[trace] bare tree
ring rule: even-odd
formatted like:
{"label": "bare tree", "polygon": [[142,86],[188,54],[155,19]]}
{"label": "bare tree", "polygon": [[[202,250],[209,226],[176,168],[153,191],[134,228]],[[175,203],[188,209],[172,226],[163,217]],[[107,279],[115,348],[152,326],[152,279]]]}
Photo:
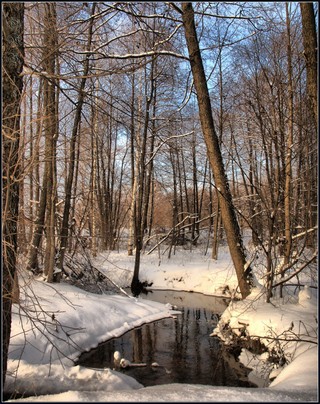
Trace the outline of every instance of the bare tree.
{"label": "bare tree", "polygon": [[[74,172],[76,160],[76,143],[81,117],[82,109],[85,97],[85,93],[84,91],[90,67],[90,56],[89,53],[85,56],[83,63],[84,69],[78,92],[78,97],[74,119],[71,138],[70,151],[69,170],[67,176],[65,202],[62,222],[60,234],[60,249],[58,259],[58,268],[62,270],[69,232],[69,218],[71,206],[72,188],[74,177]],[[89,27],[87,43],[87,53],[90,52],[92,42],[94,18],[91,18]],[[92,5],[91,16],[93,16],[96,5],[95,1]]]}
{"label": "bare tree", "polygon": [[[192,6],[185,2],[181,10],[177,3],[104,3],[60,3],[56,5],[57,26],[45,33],[45,10],[54,8],[52,4],[37,3],[26,7],[26,53],[24,75],[30,75],[27,90],[24,137],[25,175],[20,189],[25,191],[23,204],[31,219],[18,222],[32,238],[29,267],[36,271],[42,262],[41,247],[45,250],[45,269],[52,273],[55,258],[61,270],[83,242],[94,253],[100,249],[114,249],[121,231],[130,228],[125,221],[131,214],[132,234],[128,244],[128,253],[137,252],[134,278],[138,278],[140,254],[148,233],[149,246],[153,241],[155,226],[163,235],[170,227],[171,255],[178,244],[197,240],[204,223],[210,223],[210,235],[215,223],[212,257],[216,258],[222,229],[226,235],[243,294],[248,294],[245,252],[241,236],[250,227],[255,247],[263,248],[266,255],[266,278],[270,294],[278,276],[277,270],[285,255],[290,261],[298,241],[287,242],[300,227],[305,230],[306,246],[314,246],[317,195],[316,190],[317,157],[314,119],[310,119],[313,110],[306,101],[310,80],[306,80],[310,59],[305,43],[305,61],[303,55],[301,21],[295,7],[291,15],[291,44],[292,78],[289,67],[289,50],[286,46],[284,3],[272,15],[279,24],[271,18],[252,21],[245,26],[246,17],[237,13],[231,20],[227,15],[229,4],[198,4],[194,13],[201,22],[195,30]],[[193,87],[197,93],[200,114],[194,112]],[[254,25],[258,28],[242,40],[243,33]],[[181,53],[185,40],[189,48],[189,58]],[[53,36],[55,29],[59,35],[56,43]],[[184,63],[190,59],[191,71]],[[205,53],[200,53],[199,46],[205,47]],[[256,12],[248,5],[246,12]],[[200,135],[200,119],[204,141]],[[119,15],[124,23],[117,24]],[[233,31],[234,24],[241,28]],[[50,58],[56,52],[56,59]]]}
{"label": "bare tree", "polygon": [[2,213],[3,225],[2,233],[3,259],[2,298],[3,298],[2,315],[3,338],[2,343],[2,379],[4,384],[7,368],[8,351],[11,328],[11,319],[12,295],[16,271],[17,243],[17,226],[19,202],[19,189],[20,173],[19,164],[20,120],[20,111],[21,95],[23,87],[23,79],[21,75],[24,61],[24,3],[16,3],[12,2],[3,4],[3,43],[2,54],[3,58],[2,73],[3,96],[2,101],[3,143],[3,209]]}
{"label": "bare tree", "polygon": [[52,282],[54,270],[56,242],[55,233],[56,205],[56,146],[58,136],[57,113],[57,89],[53,77],[56,72],[57,39],[56,20],[56,7],[55,3],[44,4],[45,11],[44,18],[44,44],[43,65],[45,72],[52,78],[44,80],[44,107],[45,119],[44,123],[45,143],[45,176],[46,182],[44,186],[46,189],[46,215],[45,219],[46,229],[46,245],[44,265],[44,272],[48,282]]}
{"label": "bare tree", "polygon": [[294,114],[293,105],[293,75],[292,68],[291,31],[291,27],[288,2],[286,5],[286,14],[287,36],[287,48],[288,92],[288,123],[286,149],[285,172],[285,180],[284,203],[285,229],[285,257],[284,264],[286,265],[289,263],[292,246],[292,232],[291,217],[292,183],[292,159],[293,137],[293,112]]}
{"label": "bare tree", "polygon": [[154,94],[154,58],[152,58],[151,66],[150,89],[146,88],[146,92],[145,96],[146,100],[144,121],[141,129],[141,133],[137,134],[137,150],[136,169],[135,173],[137,184],[136,190],[135,211],[135,216],[134,220],[135,224],[134,228],[135,238],[135,245],[136,249],[135,254],[135,259],[134,272],[131,284],[131,289],[133,294],[139,294],[141,290],[139,280],[140,258],[143,245],[143,240],[145,228],[144,227],[145,223],[143,215],[145,210],[145,205],[146,201],[145,197],[146,189],[146,175],[145,166],[147,155],[147,147],[148,131],[150,123],[150,111]]}
{"label": "bare tree", "polygon": [[182,13],[185,31],[185,36],[188,48],[190,63],[193,75],[195,88],[197,93],[201,125],[208,152],[208,155],[214,177],[215,184],[219,192],[219,196],[221,207],[221,214],[227,237],[229,247],[237,275],[241,294],[244,299],[250,292],[249,276],[250,268],[246,268],[246,259],[239,228],[225,171],[219,144],[219,140],[214,125],[210,99],[197,36],[194,19],[194,13],[192,3],[182,3]]}

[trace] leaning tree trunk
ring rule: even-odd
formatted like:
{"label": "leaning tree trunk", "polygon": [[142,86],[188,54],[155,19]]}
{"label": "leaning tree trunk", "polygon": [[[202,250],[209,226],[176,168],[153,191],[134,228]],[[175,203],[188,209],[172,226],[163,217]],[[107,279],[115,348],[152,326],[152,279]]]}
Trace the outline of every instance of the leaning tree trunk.
{"label": "leaning tree trunk", "polygon": [[250,268],[246,268],[246,259],[239,227],[237,220],[225,171],[219,144],[219,140],[214,125],[211,104],[203,65],[196,32],[194,20],[194,13],[192,3],[182,3],[182,13],[186,39],[194,82],[198,100],[200,120],[203,133],[214,178],[215,184],[219,193],[219,199],[221,207],[221,214],[233,263],[235,268],[242,297],[245,298],[250,292],[250,286],[249,279]]}
{"label": "leaning tree trunk", "polygon": [[3,142],[3,208],[2,212],[3,224],[2,230],[3,262],[2,297],[3,301],[2,308],[2,370],[3,386],[6,378],[9,341],[10,341],[12,296],[16,271],[18,209],[19,205],[19,160],[20,122],[20,110],[21,94],[23,86],[23,80],[20,74],[23,68],[24,54],[23,34],[24,30],[24,4],[12,2],[3,4],[3,52],[2,83],[3,95],[2,102]]}

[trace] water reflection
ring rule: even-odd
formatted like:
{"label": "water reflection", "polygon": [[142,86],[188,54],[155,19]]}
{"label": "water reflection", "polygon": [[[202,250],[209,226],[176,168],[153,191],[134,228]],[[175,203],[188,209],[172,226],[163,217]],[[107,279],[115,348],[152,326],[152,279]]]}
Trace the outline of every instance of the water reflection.
{"label": "water reflection", "polygon": [[[119,351],[121,356],[133,363],[144,363],[146,366],[136,367],[129,367],[121,371],[133,377],[145,386],[172,383],[189,383],[231,386],[250,386],[246,379],[246,370],[241,368],[240,364],[221,347],[218,339],[210,336],[219,319],[219,314],[226,308],[226,302],[218,298],[191,293],[164,291],[156,291],[145,298],[176,305],[181,312],[176,319],[169,318],[154,322],[128,332],[121,337],[114,339],[102,344],[97,348],[81,355],[78,364],[85,366],[98,368],[107,367],[114,368],[113,355],[115,351]],[[153,366],[155,362],[160,366]],[[201,297],[200,302],[196,297]]]}
{"label": "water reflection", "polygon": [[178,307],[179,308],[185,307],[198,309],[203,308],[210,312],[217,314],[221,314],[226,308],[229,302],[229,299],[214,296],[206,295],[200,293],[192,292],[185,292],[169,290],[152,290],[146,295],[141,295],[141,299],[153,300],[164,304],[169,303]]}

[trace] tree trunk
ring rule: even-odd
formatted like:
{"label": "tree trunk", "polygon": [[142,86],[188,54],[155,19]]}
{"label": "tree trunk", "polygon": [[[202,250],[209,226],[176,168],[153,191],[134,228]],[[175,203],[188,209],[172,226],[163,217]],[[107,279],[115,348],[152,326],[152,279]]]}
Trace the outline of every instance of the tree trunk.
{"label": "tree trunk", "polygon": [[287,52],[288,74],[288,131],[286,149],[285,176],[285,186],[284,203],[285,211],[284,209],[285,221],[285,253],[284,264],[287,265],[290,259],[292,241],[291,230],[291,213],[292,183],[292,163],[293,131],[293,90],[292,67],[291,35],[289,12],[288,7],[288,3],[286,3],[286,14],[287,36]]}
{"label": "tree trunk", "polygon": [[[81,80],[78,96],[77,105],[75,113],[71,138],[70,151],[69,170],[66,182],[66,190],[65,201],[60,236],[60,248],[57,266],[62,270],[67,243],[69,230],[69,217],[71,205],[72,192],[72,188],[74,176],[76,149],[76,142],[78,134],[79,125],[81,118],[82,107],[84,102],[85,95],[84,91],[90,65],[89,59],[90,55],[87,55],[84,61],[83,76]],[[92,42],[94,18],[91,18],[89,28],[87,47],[87,51],[90,51]],[[94,14],[96,3],[92,3],[91,17]]]}
{"label": "tree trunk", "polygon": [[97,253],[98,245],[97,240],[97,199],[97,182],[98,166],[97,162],[98,156],[98,149],[97,145],[98,137],[98,119],[97,115],[98,101],[98,79],[95,84],[96,101],[96,105],[92,105],[92,117],[91,140],[91,175],[90,190],[91,210],[90,214],[91,220],[91,232],[90,236],[91,240],[91,249],[93,257],[96,257]]}
{"label": "tree trunk", "polygon": [[131,172],[131,184],[132,196],[130,212],[129,224],[128,247],[128,255],[132,257],[135,242],[134,239],[134,227],[136,211],[136,196],[137,182],[135,166],[135,139],[136,135],[135,124],[135,72],[132,76],[131,91],[131,105],[130,137],[130,150]]}
{"label": "tree trunk", "polygon": [[314,114],[316,125],[318,121],[317,94],[318,96],[317,83],[317,38],[315,18],[313,2],[301,2],[300,7],[302,19],[302,31],[304,50],[305,57],[306,61],[307,79],[307,89],[309,98],[310,98],[312,107]]}
{"label": "tree trunk", "polygon": [[211,254],[212,259],[217,260],[218,260],[219,241],[221,237],[220,238],[221,232],[221,217],[220,200],[217,192],[218,200],[217,198],[216,214],[214,224],[214,231],[212,243],[212,256]]}
{"label": "tree trunk", "polygon": [[[46,247],[44,265],[44,272],[48,282],[52,282],[53,278],[55,254],[55,240],[56,186],[56,141],[58,136],[56,115],[57,111],[56,104],[56,87],[54,79],[50,78],[45,80],[44,85],[44,103],[45,125],[45,158],[46,182],[43,186],[47,188],[46,194],[47,198],[46,205]],[[45,4],[44,29],[44,43],[43,66],[44,70],[52,77],[55,73],[57,44],[56,31],[56,15],[55,4]]]}
{"label": "tree trunk", "polygon": [[149,207],[151,200],[152,188],[153,168],[154,166],[153,157],[155,141],[155,136],[156,132],[155,127],[156,119],[155,121],[156,113],[156,82],[154,85],[154,95],[152,105],[152,113],[151,130],[151,134],[149,154],[149,162],[146,168],[147,173],[146,174],[146,181],[144,201],[143,224],[143,228],[148,229],[148,233],[150,233],[150,227],[151,219],[148,221],[148,217],[150,209]]}
{"label": "tree trunk", "polygon": [[[38,212],[30,251],[28,268],[36,273],[39,271],[38,258],[40,245],[44,229],[46,227],[46,247],[44,265],[44,272],[49,282],[53,280],[54,263],[55,255],[55,223],[56,189],[56,145],[58,133],[57,116],[57,102],[58,100],[56,82],[54,76],[56,73],[57,45],[57,39],[56,16],[55,4],[44,4],[44,20],[42,66],[43,70],[48,73],[48,77],[43,77],[43,102],[42,121],[44,129],[45,143],[45,163],[41,194]],[[39,139],[42,126],[39,121],[38,133]],[[39,96],[38,113],[40,113],[40,94]]]}
{"label": "tree trunk", "polygon": [[[313,137],[316,146],[317,142],[318,118],[318,73],[317,69],[318,65],[317,58],[317,49],[318,49],[314,7],[312,2],[301,2],[300,7],[302,19],[302,32],[307,75],[307,92],[313,113],[314,123],[316,129],[313,133]],[[310,204],[311,210],[308,214],[308,220],[307,227],[312,228],[317,225],[317,209],[318,203],[317,188],[317,148],[314,148],[310,155],[311,165],[309,182],[310,186]],[[316,238],[313,233],[310,233],[307,238],[307,243],[309,247],[315,247],[316,242]]]}
{"label": "tree trunk", "polygon": [[134,272],[131,284],[131,290],[134,295],[138,295],[141,291],[139,277],[140,261],[141,251],[143,244],[144,230],[145,232],[144,225],[143,214],[144,210],[145,194],[145,185],[146,187],[145,179],[146,175],[145,170],[145,166],[147,147],[148,130],[150,119],[150,107],[152,104],[154,93],[154,80],[153,76],[154,72],[154,61],[152,61],[151,67],[150,90],[150,94],[145,93],[146,100],[144,124],[143,129],[137,151],[139,154],[137,161],[137,166],[136,175],[138,179],[137,182],[136,211],[134,228],[135,232],[135,245],[136,249],[135,254],[135,259]]}
{"label": "tree trunk", "polygon": [[2,87],[3,91],[2,106],[3,138],[3,208],[2,212],[3,224],[2,236],[3,248],[2,299],[3,299],[2,310],[2,380],[4,385],[7,369],[8,350],[11,330],[11,318],[12,296],[16,271],[17,239],[17,228],[19,201],[19,183],[20,179],[19,160],[20,124],[20,106],[23,81],[21,74],[23,68],[24,54],[23,34],[24,30],[24,3],[3,3],[3,50]]}
{"label": "tree trunk", "polygon": [[46,187],[47,182],[46,169],[45,170],[43,178],[41,194],[39,203],[39,207],[35,224],[32,240],[31,248],[29,254],[28,269],[35,273],[39,272],[38,255],[44,227],[46,207],[47,197],[47,185]]}
{"label": "tree trunk", "polygon": [[182,3],[183,17],[183,22],[185,30],[185,36],[187,44],[192,72],[198,101],[201,125],[208,153],[208,156],[214,176],[215,184],[219,192],[219,197],[221,208],[221,213],[224,226],[231,255],[236,272],[242,297],[245,298],[250,292],[249,276],[250,268],[246,268],[246,258],[238,224],[226,175],[220,149],[218,137],[214,125],[211,104],[204,70],[197,37],[194,20],[194,13],[192,3]]}
{"label": "tree trunk", "polygon": [[199,231],[199,221],[201,213],[199,207],[199,201],[198,178],[198,169],[196,155],[196,137],[193,133],[192,145],[192,149],[193,171],[193,208],[192,212],[193,216],[192,220],[191,237],[193,245],[196,245],[200,234]]}
{"label": "tree trunk", "polygon": [[178,160],[178,156],[179,155],[175,156],[176,151],[172,148],[170,148],[170,161],[172,166],[173,184],[173,188],[172,209],[172,227],[173,231],[172,232],[171,241],[168,254],[168,257],[170,260],[171,256],[172,248],[176,243],[177,235],[176,231],[176,227],[178,223],[178,207],[179,201],[178,203],[177,180],[176,167],[178,166],[176,162],[177,158]]}

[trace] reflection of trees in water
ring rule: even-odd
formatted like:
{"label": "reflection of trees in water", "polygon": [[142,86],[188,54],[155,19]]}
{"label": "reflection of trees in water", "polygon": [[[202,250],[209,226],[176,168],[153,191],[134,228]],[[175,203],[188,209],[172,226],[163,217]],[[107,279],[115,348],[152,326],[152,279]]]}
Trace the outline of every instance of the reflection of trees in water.
{"label": "reflection of trees in water", "polygon": [[[100,367],[113,367],[113,353],[118,350],[122,356],[133,363],[146,363],[147,367],[126,369],[125,373],[135,378],[144,385],[150,385],[180,382],[218,385],[241,386],[250,385],[241,381],[245,375],[245,371],[237,361],[221,346],[217,337],[209,337],[218,321],[219,316],[206,309],[184,308],[176,319],[169,318],[145,325],[130,332],[121,337],[100,345],[97,349],[83,355],[79,363],[85,366]],[[156,361],[161,367],[155,368],[150,365]]]}
{"label": "reflection of trees in water", "polygon": [[199,309],[194,309],[193,312],[195,319],[195,321],[193,321],[193,330],[192,334],[191,341],[194,341],[195,355],[196,361],[196,365],[194,370],[196,374],[201,374],[202,368],[201,347],[201,325],[200,321],[201,317],[201,310]]}
{"label": "reflection of trees in water", "polygon": [[[146,363],[150,364],[150,363],[153,359],[155,352],[155,347],[157,338],[157,334],[155,324],[150,324],[152,325],[146,325],[145,329],[146,339],[144,345],[146,349]],[[151,333],[153,330],[153,336],[152,333]]]}
{"label": "reflection of trees in water", "polygon": [[211,377],[218,365],[218,361],[220,360],[218,351],[219,347],[214,338],[209,336],[215,326],[211,319],[211,314],[204,309],[185,309],[177,319],[175,327],[174,347],[171,365],[174,371],[175,381],[182,381],[186,382],[191,380],[199,382],[212,383],[216,384]]}
{"label": "reflection of trees in water", "polygon": [[175,340],[174,347],[171,364],[170,365],[173,372],[173,376],[177,382],[181,382],[185,381],[187,374],[188,367],[187,360],[189,352],[188,351],[189,327],[190,309],[183,309],[181,313],[178,317],[175,326]]}
{"label": "reflection of trees in water", "polygon": [[143,351],[143,341],[142,330],[143,329],[139,328],[133,330],[133,334],[132,355],[132,362],[138,363],[143,362],[143,356],[144,358]]}

